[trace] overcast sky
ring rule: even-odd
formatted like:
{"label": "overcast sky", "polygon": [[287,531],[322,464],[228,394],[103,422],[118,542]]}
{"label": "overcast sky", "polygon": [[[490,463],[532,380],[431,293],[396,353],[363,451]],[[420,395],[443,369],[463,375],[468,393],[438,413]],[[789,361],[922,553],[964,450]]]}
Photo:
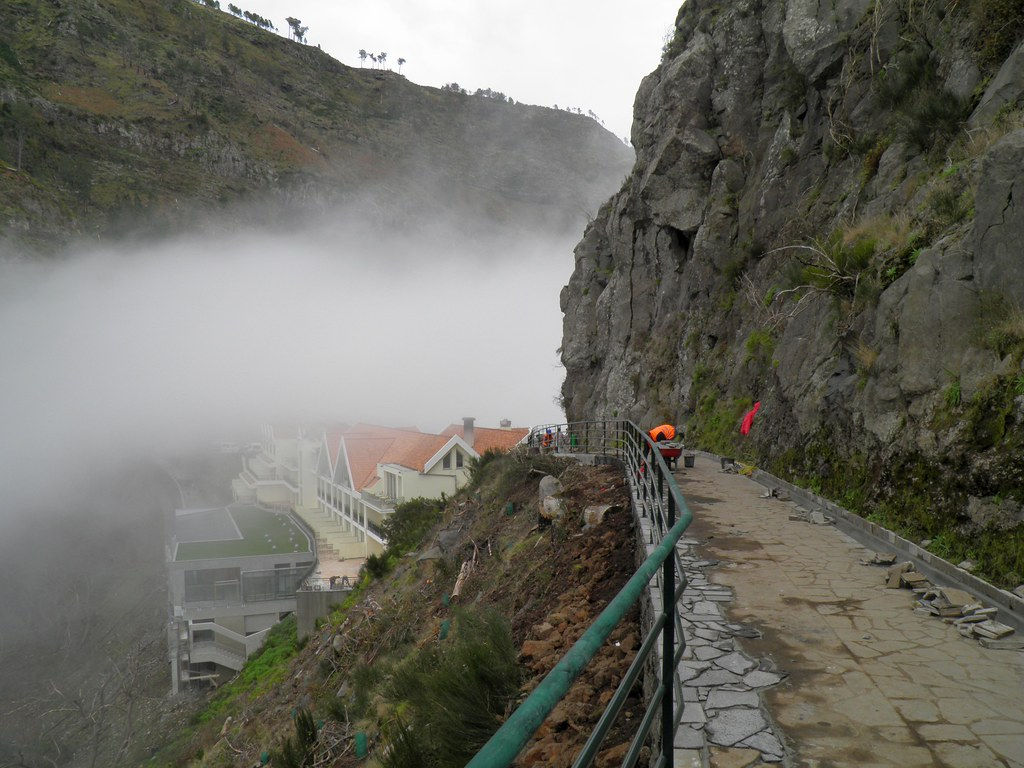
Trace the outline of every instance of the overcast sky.
{"label": "overcast sky", "polygon": [[286,16],[298,17],[308,27],[307,42],[320,46],[343,63],[358,67],[360,47],[372,52],[386,51],[392,65],[401,56],[408,61],[401,71],[414,82],[436,86],[454,81],[471,90],[490,87],[521,101],[534,104],[579,107],[596,112],[616,135],[629,136],[633,100],[640,80],[657,66],[665,34],[671,29],[682,0],[635,0],[627,3],[610,0],[522,0],[499,2],[491,0],[350,0],[341,3],[322,0],[254,0],[238,5],[270,18],[284,35],[287,31]]}

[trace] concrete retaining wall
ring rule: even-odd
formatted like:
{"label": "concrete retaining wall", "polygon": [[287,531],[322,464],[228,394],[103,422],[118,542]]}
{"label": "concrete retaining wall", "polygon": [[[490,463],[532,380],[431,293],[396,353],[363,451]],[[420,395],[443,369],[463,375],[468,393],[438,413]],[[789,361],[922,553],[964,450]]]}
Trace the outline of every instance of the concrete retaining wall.
{"label": "concrete retaining wall", "polygon": [[301,640],[313,633],[316,628],[316,619],[328,616],[333,607],[341,604],[352,590],[348,588],[341,589],[325,590],[297,591],[296,599],[297,637]]}

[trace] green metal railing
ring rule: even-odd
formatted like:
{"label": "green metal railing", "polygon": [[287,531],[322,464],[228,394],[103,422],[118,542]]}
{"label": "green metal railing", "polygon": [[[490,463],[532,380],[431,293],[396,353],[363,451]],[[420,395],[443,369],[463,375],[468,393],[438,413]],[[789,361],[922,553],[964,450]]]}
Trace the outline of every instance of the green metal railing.
{"label": "green metal railing", "polygon": [[[466,766],[470,768],[508,768],[526,744],[654,579],[652,590],[653,620],[639,650],[572,767],[584,768],[593,764],[605,738],[641,675],[648,669],[649,702],[622,763],[623,768],[635,766],[654,726],[658,722],[657,750],[650,764],[656,768],[670,768],[673,764],[673,738],[683,713],[682,683],[677,671],[685,646],[677,604],[687,583],[675,547],[693,517],[663,457],[647,434],[631,421],[614,420],[545,425],[533,429],[526,442],[530,447],[545,451],[597,455],[614,458],[621,463],[631,490],[633,510],[653,551],[577,642]],[[660,638],[661,665],[649,664]]]}

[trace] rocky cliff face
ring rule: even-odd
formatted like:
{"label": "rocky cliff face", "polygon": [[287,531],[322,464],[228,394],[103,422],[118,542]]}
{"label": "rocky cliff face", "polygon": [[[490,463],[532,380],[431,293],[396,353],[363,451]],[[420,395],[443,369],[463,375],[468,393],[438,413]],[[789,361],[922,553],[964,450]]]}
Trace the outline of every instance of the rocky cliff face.
{"label": "rocky cliff face", "polygon": [[[966,498],[1021,494],[1024,324],[1024,122],[1019,104],[1024,87],[1023,9],[1012,3],[912,3],[901,0],[689,0],[681,10],[661,65],[640,85],[632,130],[638,160],[621,191],[606,203],[577,248],[575,272],[562,294],[566,380],[562,391],[569,419],[627,416],[643,422],[687,421],[693,443],[740,454],[929,534],[963,529]],[[737,427],[742,412],[757,399],[763,403],[753,434],[741,442]]]}

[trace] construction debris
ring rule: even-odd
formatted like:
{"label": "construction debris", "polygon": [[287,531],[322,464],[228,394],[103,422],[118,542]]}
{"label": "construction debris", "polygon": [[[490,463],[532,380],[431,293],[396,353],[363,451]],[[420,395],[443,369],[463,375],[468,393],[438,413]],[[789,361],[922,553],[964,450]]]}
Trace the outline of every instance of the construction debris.
{"label": "construction debris", "polygon": [[1004,650],[1024,650],[1024,638],[1011,638],[993,639],[982,637],[978,640],[981,646],[989,649]]}
{"label": "construction debris", "polygon": [[790,498],[787,492],[778,488],[771,487],[761,494],[760,498],[775,498],[784,501],[789,501]]}
{"label": "construction debris", "polygon": [[819,525],[830,525],[834,523],[834,519],[826,515],[820,510],[809,510],[801,506],[794,505],[793,512],[789,514],[788,519],[791,521],[801,521]]}
{"label": "construction debris", "polygon": [[872,558],[862,558],[859,562],[863,565],[881,565],[888,566],[895,563],[897,556],[894,552],[894,554],[884,555],[880,553],[873,553]]}
{"label": "construction debris", "polygon": [[900,580],[901,586],[908,587],[912,589],[925,586],[930,583],[925,575],[911,571],[900,575]]}
{"label": "construction debris", "polygon": [[999,639],[1015,633],[1013,628],[993,620],[989,620],[972,626],[973,633],[977,636],[993,639]]}
{"label": "construction debris", "polygon": [[886,587],[890,589],[896,589],[905,586],[902,580],[903,574],[914,570],[914,566],[912,562],[906,561],[889,567],[886,572]]}
{"label": "construction debris", "polygon": [[[915,614],[936,616],[953,625],[962,636],[977,639],[987,648],[995,648],[1016,650],[1024,648],[1024,641],[1006,640],[1015,632],[1014,628],[996,621],[997,608],[984,606],[972,594],[960,589],[949,587],[933,586],[925,575],[916,571],[913,562],[907,561],[888,566],[885,580],[887,589],[910,588],[916,597],[913,608]],[[862,564],[882,564],[894,560],[895,556],[875,554],[873,558],[861,560]]]}

